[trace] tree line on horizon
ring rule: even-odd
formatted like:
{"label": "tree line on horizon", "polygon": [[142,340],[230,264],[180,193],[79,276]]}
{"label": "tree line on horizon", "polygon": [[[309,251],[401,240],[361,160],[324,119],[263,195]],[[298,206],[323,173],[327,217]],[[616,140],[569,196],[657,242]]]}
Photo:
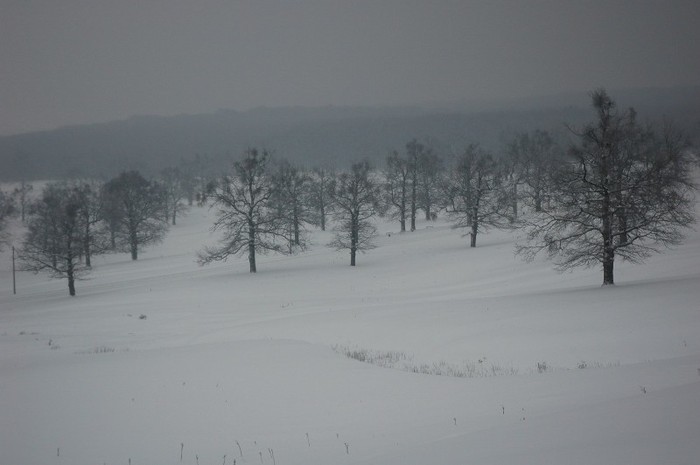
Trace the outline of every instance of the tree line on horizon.
{"label": "tree line on horizon", "polygon": [[615,258],[638,263],[661,248],[681,243],[683,230],[695,222],[693,170],[699,163],[685,134],[667,121],[658,125],[642,124],[633,108],[621,112],[603,88],[592,92],[592,104],[597,119],[578,128],[569,128],[574,142],[566,144],[541,129],[512,136],[498,156],[472,143],[458,153],[440,157],[429,143],[411,139],[402,151],[390,151],[381,170],[374,169],[367,159],[354,164],[349,170],[334,172],[324,169],[306,170],[283,159],[275,160],[268,151],[249,148],[224,175],[207,168],[206,158],[200,157],[179,167],[164,169],[157,179],[148,180],[136,171],[127,171],[104,183],[85,181],[50,183],[36,200],[28,203],[31,186],[23,184],[12,194],[0,194],[0,235],[8,215],[21,211],[27,230],[19,255],[23,269],[68,279],[69,295],[75,295],[75,281],[90,271],[92,254],[125,251],[136,261],[140,249],[161,241],[172,223],[193,204],[208,205],[217,210],[213,229],[222,234],[218,245],[205,247],[197,255],[201,265],[242,255],[247,257],[251,274],[257,272],[256,255],[267,252],[290,254],[306,249],[309,225],[324,230],[332,223],[334,235],[329,247],[349,251],[351,267],[356,265],[357,253],[371,250],[376,232],[374,217],[385,216],[397,221],[401,232],[414,231],[419,211],[429,222],[444,214],[469,237],[470,247],[476,247],[478,235],[492,228],[511,228],[523,232],[515,251],[528,260],[543,252],[562,270],[580,266],[602,266],[604,286],[614,284]]}

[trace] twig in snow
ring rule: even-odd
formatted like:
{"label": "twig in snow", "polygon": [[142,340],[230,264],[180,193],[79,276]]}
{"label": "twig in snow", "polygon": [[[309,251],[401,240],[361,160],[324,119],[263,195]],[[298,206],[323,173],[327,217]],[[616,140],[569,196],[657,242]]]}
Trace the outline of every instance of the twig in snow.
{"label": "twig in snow", "polygon": [[[308,431],[306,434],[307,444],[308,442],[308,446],[310,449],[310,439]],[[700,373],[700,370],[699,371]]]}
{"label": "twig in snow", "polygon": [[236,444],[239,450],[240,456],[243,457],[242,449],[239,442],[237,441],[236,440]]}

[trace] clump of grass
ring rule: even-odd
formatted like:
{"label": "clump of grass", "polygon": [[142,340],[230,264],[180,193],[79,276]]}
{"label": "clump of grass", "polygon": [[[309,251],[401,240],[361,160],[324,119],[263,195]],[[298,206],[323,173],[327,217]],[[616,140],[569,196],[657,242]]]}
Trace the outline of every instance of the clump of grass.
{"label": "clump of grass", "polygon": [[77,354],[82,355],[98,354],[102,354],[113,353],[117,351],[115,348],[106,346],[98,346],[91,349],[74,352]]}
{"label": "clump of grass", "polygon": [[105,346],[98,346],[93,349],[92,353],[99,354],[108,353],[112,353],[116,351],[114,348]]}
{"label": "clump of grass", "polygon": [[[574,368],[581,370],[587,369],[606,368],[613,368],[620,367],[620,361],[612,362],[607,362],[593,361],[593,362],[582,360],[576,364]],[[541,374],[556,371],[565,371],[570,370],[573,368],[561,367],[554,367],[550,365],[545,361],[541,362],[538,362],[536,372]]]}
{"label": "clump of grass", "polygon": [[448,362],[443,360],[431,363],[415,363],[413,356],[401,351],[378,351],[339,345],[333,345],[333,350],[352,359],[386,368],[392,368],[415,373],[439,376],[470,378],[478,378],[519,374],[517,368],[486,363],[484,358],[477,362],[467,361],[457,364]]}
{"label": "clump of grass", "polygon": [[355,360],[376,365],[383,367],[394,368],[403,363],[411,362],[413,357],[409,357],[405,352],[393,351],[377,351],[336,345],[332,348],[337,352],[341,353],[347,357]]}
{"label": "clump of grass", "polygon": [[588,368],[615,368],[620,367],[620,361],[612,362],[601,362],[597,361],[593,362],[589,362],[581,361],[578,366],[579,369]]}

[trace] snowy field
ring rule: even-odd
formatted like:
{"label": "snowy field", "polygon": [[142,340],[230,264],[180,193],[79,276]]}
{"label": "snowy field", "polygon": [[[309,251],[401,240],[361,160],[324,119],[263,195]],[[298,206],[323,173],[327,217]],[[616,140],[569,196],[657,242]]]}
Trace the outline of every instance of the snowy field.
{"label": "snowy field", "polygon": [[[358,257],[358,267],[350,268],[348,254],[325,248],[331,234],[314,231],[311,250],[293,257],[267,256],[259,258],[257,275],[249,275],[246,257],[202,268],[195,263],[195,252],[213,240],[208,231],[213,214],[196,207],[170,232],[163,244],[143,251],[136,263],[126,254],[99,257],[88,280],[77,282],[77,298],[68,297],[66,282],[20,272],[17,296],[12,294],[9,249],[0,254],[0,465],[321,464],[429,465],[434,464],[700,464],[700,233],[690,232],[683,246],[653,257],[644,265],[616,264],[616,286],[601,289],[602,273],[596,269],[557,274],[546,261],[525,263],[513,255],[513,234],[496,231],[480,236],[476,250],[445,222],[421,223],[415,233],[396,234],[397,224],[382,223],[376,249]],[[375,365],[346,357],[343,351],[374,360]]]}

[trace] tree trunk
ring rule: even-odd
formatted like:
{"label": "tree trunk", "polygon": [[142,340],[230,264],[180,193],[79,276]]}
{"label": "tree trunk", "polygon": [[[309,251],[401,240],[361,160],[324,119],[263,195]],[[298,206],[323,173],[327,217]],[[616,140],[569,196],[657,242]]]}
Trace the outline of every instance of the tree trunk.
{"label": "tree trunk", "polygon": [[251,220],[248,225],[249,228],[248,233],[249,238],[248,241],[248,249],[249,269],[250,273],[256,273],[257,271],[256,267],[255,246],[255,227]]}
{"label": "tree trunk", "polygon": [[603,195],[602,210],[602,224],[603,246],[603,266],[604,276],[603,285],[613,285],[614,283],[613,275],[614,257],[614,253],[612,215],[610,212],[610,198],[607,193]]}
{"label": "tree trunk", "polygon": [[176,220],[177,206],[175,206],[174,208],[173,206],[172,219],[172,225],[175,226],[176,224]]}
{"label": "tree trunk", "polygon": [[68,281],[69,295],[71,296],[75,296],[76,294],[74,280],[72,273],[68,276]]}
{"label": "tree trunk", "polygon": [[351,260],[351,266],[356,266],[356,254],[359,238],[359,220],[353,215],[352,223],[351,228],[351,244],[350,248]]}
{"label": "tree trunk", "polygon": [[85,264],[87,267],[91,267],[91,253],[90,244],[92,239],[90,233],[89,223],[86,219],[85,233],[84,242],[84,246],[83,248],[85,256]]}
{"label": "tree trunk", "polygon": [[470,239],[470,247],[474,248],[475,246],[476,248],[476,244],[478,229],[478,223],[476,219],[473,219],[471,228]]}
{"label": "tree trunk", "polygon": [[131,257],[134,261],[138,259],[138,240],[135,232],[131,232],[130,235],[130,245]]}
{"label": "tree trunk", "polygon": [[613,275],[614,267],[614,256],[610,256],[612,257],[607,257],[603,263],[603,276],[604,274],[603,284],[604,286],[609,285],[614,285],[614,273]]}
{"label": "tree trunk", "polygon": [[411,231],[416,231],[416,224],[417,202],[417,180],[415,174],[412,179],[411,203],[410,207],[411,209]]}
{"label": "tree trunk", "polygon": [[67,273],[69,293],[70,296],[75,296],[76,294],[75,289],[73,264],[73,260],[71,256],[67,259]]}
{"label": "tree trunk", "polygon": [[255,248],[254,244],[250,243],[248,247],[249,271],[251,273],[255,273],[257,272],[256,265]]}

